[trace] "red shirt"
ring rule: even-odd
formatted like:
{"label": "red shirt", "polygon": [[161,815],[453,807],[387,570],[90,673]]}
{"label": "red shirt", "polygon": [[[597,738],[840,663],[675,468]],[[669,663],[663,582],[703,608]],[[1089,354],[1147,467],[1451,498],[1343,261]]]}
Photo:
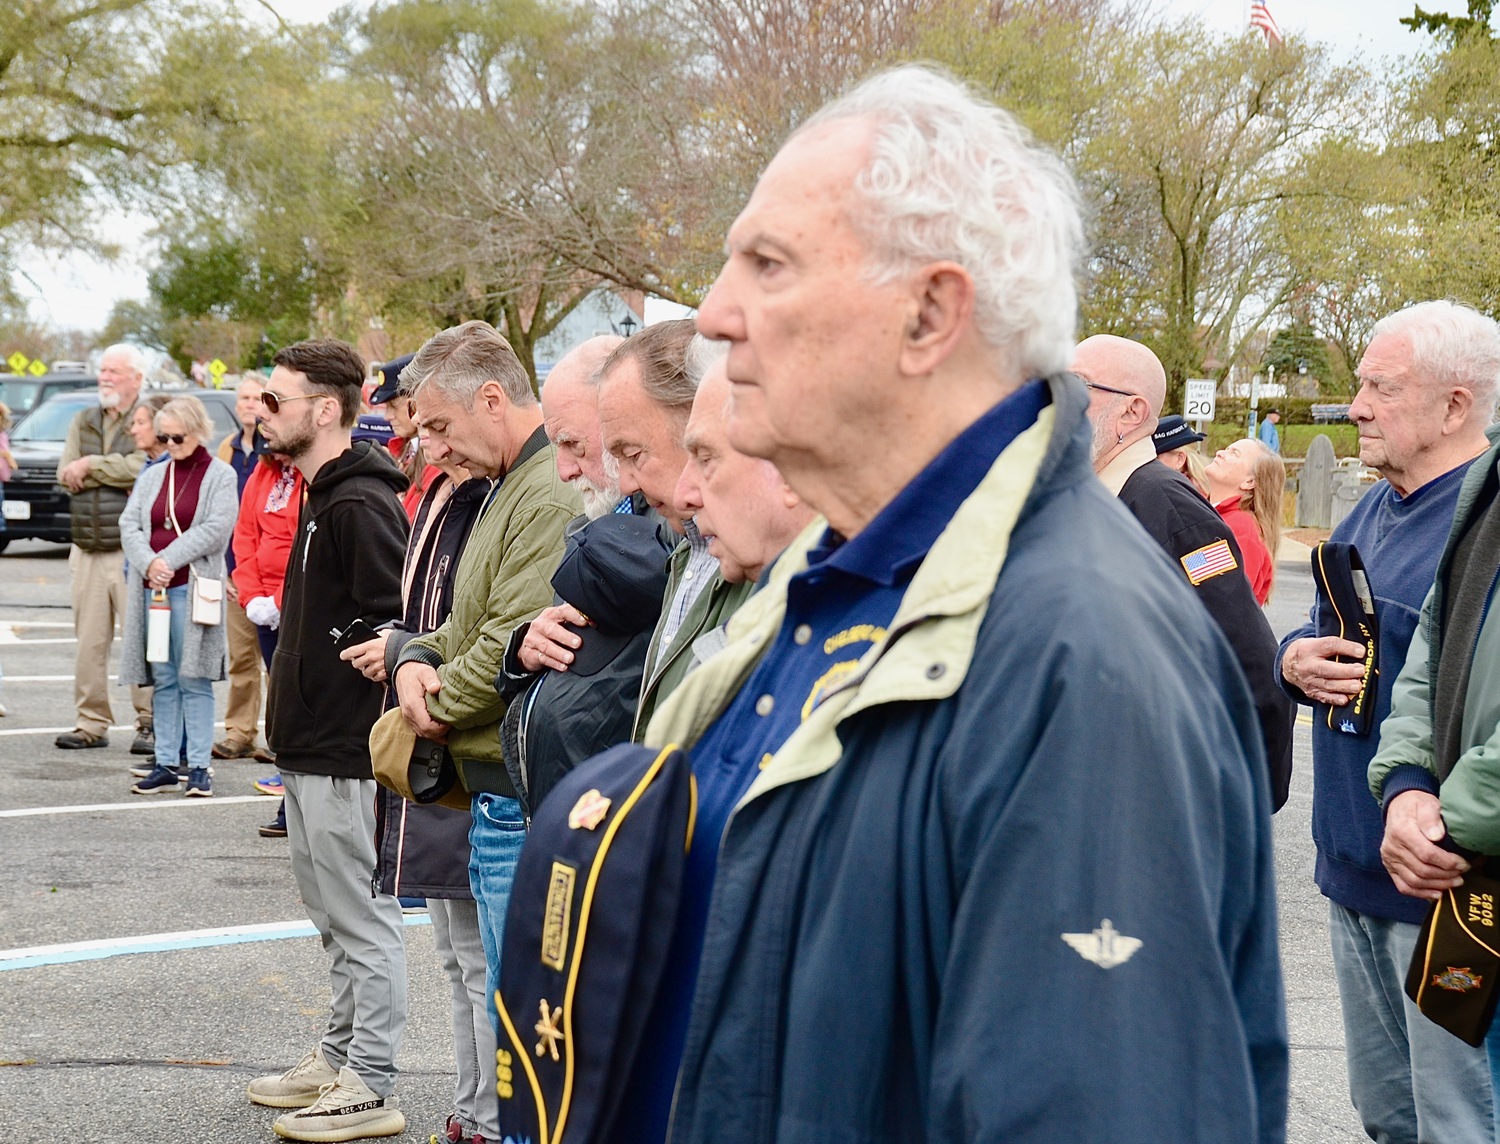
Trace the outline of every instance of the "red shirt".
{"label": "red shirt", "polygon": [[1230,528],[1240,549],[1244,564],[1244,570],[1258,603],[1264,607],[1271,590],[1274,572],[1272,561],[1253,514],[1240,507],[1240,494],[1237,493],[1214,506]]}
{"label": "red shirt", "polygon": [[236,563],[232,575],[242,605],[257,597],[271,597],[280,608],[283,582],[298,528],[303,497],[304,481],[299,470],[293,465],[284,466],[270,457],[264,457],[247,478],[232,542]]}

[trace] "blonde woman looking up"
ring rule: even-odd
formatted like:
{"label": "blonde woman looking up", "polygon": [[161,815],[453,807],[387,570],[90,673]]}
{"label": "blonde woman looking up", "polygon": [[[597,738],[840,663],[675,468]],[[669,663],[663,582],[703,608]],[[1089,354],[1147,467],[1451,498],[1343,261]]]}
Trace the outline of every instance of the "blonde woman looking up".
{"label": "blonde woman looking up", "polygon": [[1282,497],[1285,483],[1285,467],[1281,457],[1257,439],[1245,438],[1219,450],[1204,470],[1210,501],[1229,525],[1241,550],[1244,568],[1257,601],[1263,606],[1268,600],[1274,581],[1276,556],[1281,536]]}

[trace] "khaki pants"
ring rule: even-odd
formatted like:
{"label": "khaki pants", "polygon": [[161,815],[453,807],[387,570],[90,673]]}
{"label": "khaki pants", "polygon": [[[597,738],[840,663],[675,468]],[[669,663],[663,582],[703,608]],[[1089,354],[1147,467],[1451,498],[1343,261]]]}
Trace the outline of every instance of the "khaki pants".
{"label": "khaki pants", "polygon": [[[75,630],[78,645],[75,669],[75,700],[78,729],[93,735],[106,734],[113,721],[109,692],[109,662],[116,626],[123,625],[126,599],[123,552],[87,552],[74,545],[70,550],[69,562]],[[130,690],[138,727],[152,720],[151,688],[136,686]]]}
{"label": "khaki pants", "polygon": [[226,599],[229,691],[225,719],[226,740],[256,744],[262,696],[262,662],[255,625],[248,619],[242,606]]}

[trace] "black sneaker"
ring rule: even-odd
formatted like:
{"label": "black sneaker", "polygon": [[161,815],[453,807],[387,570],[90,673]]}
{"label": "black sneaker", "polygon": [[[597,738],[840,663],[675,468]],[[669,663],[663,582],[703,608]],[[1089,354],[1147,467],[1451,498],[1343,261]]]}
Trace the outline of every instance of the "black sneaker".
{"label": "black sneaker", "polygon": [[[176,774],[179,782],[185,784],[190,781],[191,773],[191,769],[186,762],[180,762],[175,769]],[[211,765],[206,768],[206,773],[210,778],[215,774],[214,769]]]}
{"label": "black sneaker", "polygon": [[157,767],[150,774],[133,785],[131,789],[132,793],[145,795],[168,792],[176,792],[179,788],[178,778],[175,772],[166,768]]}
{"label": "black sneaker", "polygon": [[198,797],[207,798],[212,797],[212,787],[208,768],[194,768],[190,772],[185,793],[186,797]]}
{"label": "black sneaker", "polygon": [[288,831],[283,808],[272,822],[263,825],[258,828],[258,833],[261,837],[274,838],[282,838],[287,837]]}
{"label": "black sneaker", "polygon": [[155,755],[155,738],[153,726],[148,724],[139,726],[130,749],[131,755],[150,756]]}
{"label": "black sneaker", "polygon": [[56,747],[62,749],[79,749],[102,748],[109,746],[107,734],[94,734],[78,729],[57,736],[54,742]]}

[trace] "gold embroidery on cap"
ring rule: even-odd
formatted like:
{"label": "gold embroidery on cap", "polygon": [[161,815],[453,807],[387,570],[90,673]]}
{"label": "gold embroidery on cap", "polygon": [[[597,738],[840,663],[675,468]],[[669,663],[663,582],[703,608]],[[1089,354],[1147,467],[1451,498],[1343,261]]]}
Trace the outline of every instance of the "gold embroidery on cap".
{"label": "gold embroidery on cap", "polygon": [[577,870],[561,862],[553,861],[545,910],[541,952],[542,964],[561,972],[565,961],[571,914],[571,905]]}
{"label": "gold embroidery on cap", "polygon": [[539,1004],[541,1018],[533,1028],[540,1038],[535,1047],[536,1055],[541,1057],[549,1053],[554,1062],[561,1061],[557,1043],[566,1039],[559,1026],[561,1015],[561,1006],[549,1009],[549,1003],[543,998]]}

